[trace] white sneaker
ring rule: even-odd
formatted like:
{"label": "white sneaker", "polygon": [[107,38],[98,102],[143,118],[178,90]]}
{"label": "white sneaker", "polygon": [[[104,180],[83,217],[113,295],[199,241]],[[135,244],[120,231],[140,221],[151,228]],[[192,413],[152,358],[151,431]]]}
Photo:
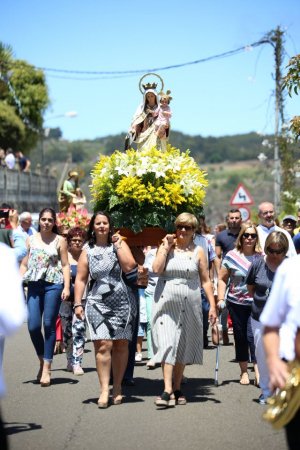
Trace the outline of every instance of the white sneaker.
{"label": "white sneaker", "polygon": [[151,370],[156,368],[156,364],[154,363],[152,359],[148,360],[148,361],[146,365],[147,370]]}
{"label": "white sneaker", "polygon": [[84,371],[80,365],[81,364],[77,364],[73,366],[73,374],[77,376],[80,376],[84,374]]}
{"label": "white sneaker", "polygon": [[135,357],[135,361],[137,362],[141,362],[142,360],[142,353],[136,353]]}

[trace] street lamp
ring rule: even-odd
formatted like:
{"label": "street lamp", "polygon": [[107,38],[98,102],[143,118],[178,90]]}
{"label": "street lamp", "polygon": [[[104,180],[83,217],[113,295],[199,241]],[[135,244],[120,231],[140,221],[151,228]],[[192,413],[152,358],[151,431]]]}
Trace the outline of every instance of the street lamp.
{"label": "street lamp", "polygon": [[77,117],[78,115],[77,111],[68,111],[70,112],[65,112],[65,113],[49,117],[50,118],[45,119],[44,123],[45,122],[53,119],[65,117],[72,118]]}

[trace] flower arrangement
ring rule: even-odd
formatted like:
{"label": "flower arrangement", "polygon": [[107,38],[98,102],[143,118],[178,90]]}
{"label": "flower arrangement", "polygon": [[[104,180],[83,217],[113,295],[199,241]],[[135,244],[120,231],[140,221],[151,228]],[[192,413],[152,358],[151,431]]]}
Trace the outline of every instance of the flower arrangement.
{"label": "flower arrangement", "polygon": [[91,174],[92,178],[91,191],[95,210],[105,210],[110,214],[116,227],[128,227],[136,233],[149,226],[157,226],[169,231],[173,229],[173,223],[177,215],[183,212],[191,212],[197,216],[202,210],[205,194],[205,189],[208,185],[205,172],[201,170],[195,161],[189,154],[188,150],[184,152],[168,145],[166,152],[161,152],[155,147],[146,150],[138,151],[130,149],[125,152],[116,151],[110,156],[101,155]]}
{"label": "flower arrangement", "polygon": [[82,228],[86,230],[88,227],[90,220],[90,218],[87,210],[82,210],[79,212],[74,209],[76,208],[69,208],[68,212],[64,213],[65,212],[61,212],[57,214],[57,224],[58,228],[65,227],[69,229],[69,228],[78,227]]}

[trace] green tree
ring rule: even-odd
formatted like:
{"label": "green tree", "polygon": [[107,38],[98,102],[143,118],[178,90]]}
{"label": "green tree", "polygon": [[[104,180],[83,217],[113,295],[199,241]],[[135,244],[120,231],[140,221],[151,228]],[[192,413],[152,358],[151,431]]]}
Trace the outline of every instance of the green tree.
{"label": "green tree", "polygon": [[[299,188],[296,186],[295,181],[297,166],[296,162],[299,158],[300,154],[298,145],[291,148],[291,146],[287,144],[291,141],[291,137],[289,135],[289,131],[292,133],[296,141],[300,138],[300,116],[294,116],[290,122],[289,130],[285,129],[283,131],[281,141],[281,153],[283,156],[283,173],[284,189],[283,193],[284,211],[288,213],[295,213],[295,204],[299,204],[299,194],[300,196]],[[300,54],[291,58],[287,66],[288,70],[286,75],[282,80],[282,89],[286,89],[290,97],[294,94],[298,95],[300,87]]]}
{"label": "green tree", "polygon": [[[289,96],[292,96],[292,94],[298,95],[298,91],[300,88],[300,53],[290,59],[289,63],[287,67],[288,71],[286,75],[283,79],[283,86],[282,84],[283,89],[287,89]],[[297,140],[300,136],[300,116],[295,116],[291,121],[291,130],[295,136]]]}
{"label": "green tree", "polygon": [[27,153],[35,146],[38,141],[43,122],[43,115],[50,102],[44,73],[25,61],[14,59],[11,47],[0,42],[0,145],[4,147],[10,147],[16,150],[19,149]]}

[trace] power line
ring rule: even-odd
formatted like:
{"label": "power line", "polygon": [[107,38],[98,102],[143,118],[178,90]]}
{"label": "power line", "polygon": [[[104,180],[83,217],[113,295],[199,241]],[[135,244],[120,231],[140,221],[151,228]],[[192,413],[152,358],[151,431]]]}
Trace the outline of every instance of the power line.
{"label": "power line", "polygon": [[[141,69],[128,70],[106,71],[75,70],[62,69],[42,67],[36,67],[46,72],[50,72],[66,74],[81,75],[91,76],[100,75],[105,76],[105,79],[115,78],[136,74],[145,73],[150,73],[175,69],[191,65],[195,65],[217,59],[228,57],[242,52],[251,50],[251,49],[267,43],[271,43],[269,39],[265,37],[260,40],[249,45],[243,46],[236,49],[225,52],[215,55],[183,63],[176,64],[160,67]],[[83,79],[81,78],[70,78],[73,79]]]}
{"label": "power line", "polygon": [[[35,67],[46,72],[52,72],[58,74],[66,74],[64,75],[47,75],[56,78],[79,80],[89,80],[106,79],[123,78],[133,76],[134,74],[159,72],[198,64],[235,55],[242,52],[251,50],[254,48],[267,43],[272,44],[272,43],[268,35],[260,40],[249,45],[243,46],[236,49],[225,52],[215,55],[188,62],[161,67],[142,69],[129,70],[107,71],[90,71],[72,70],[51,68]],[[4,76],[0,71],[0,79],[6,83],[10,91],[24,124],[33,131],[38,133],[39,131],[36,127],[31,124],[29,120],[24,114],[22,109],[22,105],[16,94],[14,89],[7,76]],[[79,75],[82,77],[71,77],[67,74]],[[87,76],[85,79],[83,76]]]}

